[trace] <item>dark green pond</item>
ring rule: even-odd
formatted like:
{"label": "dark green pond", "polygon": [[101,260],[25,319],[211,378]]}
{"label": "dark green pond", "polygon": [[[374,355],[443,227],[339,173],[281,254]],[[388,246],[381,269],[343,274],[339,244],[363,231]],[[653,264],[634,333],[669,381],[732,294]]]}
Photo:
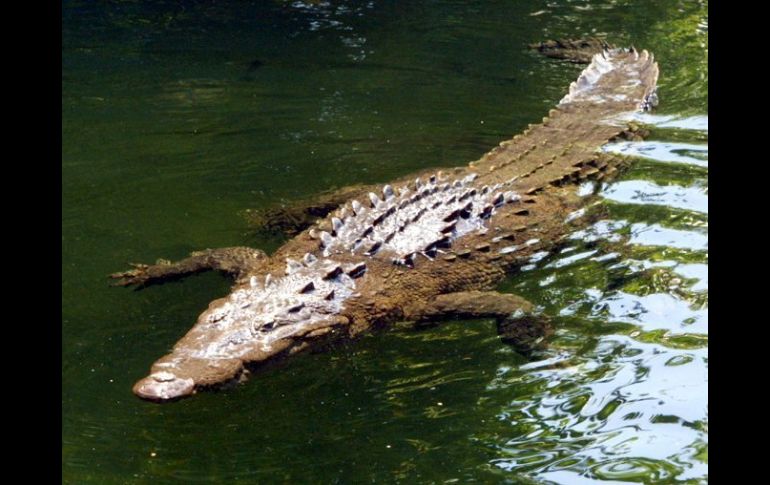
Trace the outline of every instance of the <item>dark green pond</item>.
{"label": "dark green pond", "polygon": [[[63,2],[62,137],[63,141],[62,284],[62,468],[64,483],[272,482],[327,483],[624,483],[706,482],[708,473],[708,100],[708,4],[704,1],[437,1],[308,1],[216,2]],[[282,243],[281,236],[257,234],[248,227],[241,212],[351,184],[380,182],[426,167],[464,164],[541,118],[561,98],[582,68],[538,57],[524,47],[540,39],[604,34],[614,43],[651,49],[660,63],[659,111],[643,120],[652,125],[652,141],[605,148],[639,156],[631,171],[602,190],[611,218],[574,235],[574,247],[541,260],[502,286],[544,306],[560,328],[545,353],[529,361],[500,342],[491,321],[455,321],[427,330],[396,329],[325,353],[302,356],[239,387],[162,406],[143,402],[132,395],[131,385],[188,330],[208,302],[226,294],[230,282],[216,273],[137,291],[107,287],[106,274],[124,269],[127,262],[178,259],[201,248],[246,245],[272,250]]]}

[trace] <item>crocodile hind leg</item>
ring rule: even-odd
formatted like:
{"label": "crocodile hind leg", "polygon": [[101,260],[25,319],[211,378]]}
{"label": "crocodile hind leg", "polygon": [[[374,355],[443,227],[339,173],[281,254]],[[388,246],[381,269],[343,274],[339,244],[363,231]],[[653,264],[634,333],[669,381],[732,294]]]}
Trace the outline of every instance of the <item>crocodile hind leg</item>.
{"label": "crocodile hind leg", "polygon": [[192,253],[190,257],[176,262],[160,261],[155,265],[133,264],[134,269],[128,271],[111,274],[109,277],[116,280],[115,285],[144,287],[152,284],[184,277],[196,273],[212,270],[217,270],[231,275],[237,278],[254,270],[268,257],[262,250],[245,247],[231,247],[227,248],[209,249]]}
{"label": "crocodile hind leg", "polygon": [[441,295],[429,302],[414,304],[404,310],[405,318],[417,321],[430,321],[449,317],[472,318],[496,318],[498,333],[503,341],[521,352],[526,353],[540,346],[545,337],[553,332],[549,321],[545,316],[536,314],[533,304],[519,296],[491,291],[469,291]]}

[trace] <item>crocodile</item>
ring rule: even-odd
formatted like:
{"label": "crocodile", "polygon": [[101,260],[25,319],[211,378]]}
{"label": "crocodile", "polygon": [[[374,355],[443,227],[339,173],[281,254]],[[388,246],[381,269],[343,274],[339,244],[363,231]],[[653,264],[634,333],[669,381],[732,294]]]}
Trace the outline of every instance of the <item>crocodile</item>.
{"label": "crocodile", "polygon": [[347,188],[313,213],[316,223],[303,223],[300,231],[271,255],[250,247],[206,249],[178,262],[160,261],[154,265],[134,264],[132,269],[110,275],[118,285],[142,287],[206,270],[219,270],[235,278],[229,295],[212,301],[188,333],[135,384],[132,391],[141,398],[157,402],[170,401],[241,380],[264,364],[401,322],[431,322],[449,317],[494,318],[501,339],[525,353],[542,346],[552,332],[552,321],[530,302],[518,296],[494,291],[504,278],[564,241],[586,204],[598,197],[595,189],[589,194],[579,188],[614,178],[629,163],[627,159],[603,153],[597,149],[614,139],[641,137],[645,133],[620,116],[655,105],[658,66],[650,52],[633,48],[615,48],[603,42],[569,42],[539,44],[553,57],[590,62],[549,115],[466,166],[437,171],[425,170],[380,186]]}

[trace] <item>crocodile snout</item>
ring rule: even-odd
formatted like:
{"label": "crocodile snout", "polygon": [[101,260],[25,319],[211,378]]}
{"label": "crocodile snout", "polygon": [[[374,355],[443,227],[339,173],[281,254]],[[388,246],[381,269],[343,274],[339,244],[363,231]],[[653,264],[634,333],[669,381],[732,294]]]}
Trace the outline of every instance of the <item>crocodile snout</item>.
{"label": "crocodile snout", "polygon": [[166,401],[192,395],[195,385],[194,380],[190,378],[181,378],[170,372],[164,371],[160,371],[152,374],[142,379],[135,384],[132,391],[138,396],[144,399],[156,401]]}

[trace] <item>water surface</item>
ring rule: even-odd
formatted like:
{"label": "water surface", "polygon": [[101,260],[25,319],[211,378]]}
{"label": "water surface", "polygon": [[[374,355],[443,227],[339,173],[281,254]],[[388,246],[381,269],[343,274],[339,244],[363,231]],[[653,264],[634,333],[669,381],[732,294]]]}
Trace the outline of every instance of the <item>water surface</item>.
{"label": "water surface", "polygon": [[[556,483],[705,482],[708,459],[708,139],[707,2],[659,1],[409,2],[239,2],[237,6],[205,2],[66,2],[63,6],[62,137],[63,141],[62,284],[62,470],[65,483],[267,482],[355,483],[362,482],[448,483],[461,482]],[[538,57],[524,47],[543,38],[603,34],[615,43],[651,49],[660,63],[660,107],[656,115],[638,118],[653,131],[648,141],[605,148],[639,158],[618,182],[600,188],[609,217],[573,235],[573,245],[559,254],[547,255],[501,286],[543,306],[560,327],[544,354],[528,360],[498,341],[492,321],[455,321],[423,331],[398,330],[374,335],[331,352],[302,356],[235,389],[161,406],[140,401],[130,393],[131,385],[187,331],[208,302],[227,293],[228,280],[212,273],[140,291],[108,288],[104,276],[129,262],[180,258],[200,248],[246,245],[272,250],[283,242],[280,236],[253,233],[240,215],[243,210],[301,198],[336,186],[384,181],[425,167],[463,165],[540,118],[561,98],[581,67]]]}

